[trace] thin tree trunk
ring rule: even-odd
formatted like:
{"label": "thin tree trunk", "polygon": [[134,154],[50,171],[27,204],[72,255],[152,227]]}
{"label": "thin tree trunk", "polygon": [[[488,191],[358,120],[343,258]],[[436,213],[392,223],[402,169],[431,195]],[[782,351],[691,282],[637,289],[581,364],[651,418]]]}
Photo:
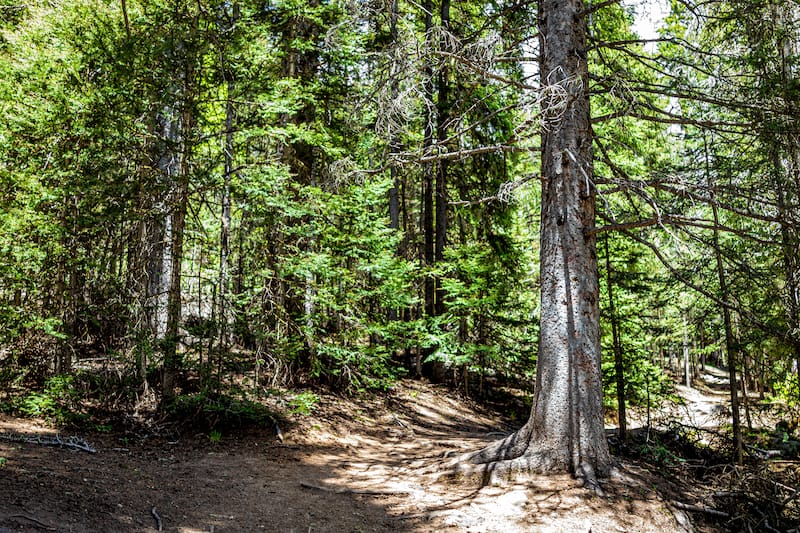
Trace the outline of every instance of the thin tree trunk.
{"label": "thin tree trunk", "polygon": [[[194,125],[193,107],[194,103],[194,68],[191,57],[186,57],[179,74],[181,85],[176,92],[181,105],[180,112],[176,114],[176,120],[172,123],[168,122],[169,127],[176,127],[177,142],[173,142],[169,152],[177,164],[177,172],[174,190],[171,200],[171,214],[168,218],[171,228],[169,267],[165,266],[164,272],[169,272],[169,288],[167,296],[167,311],[166,330],[163,344],[162,393],[162,408],[171,404],[175,396],[175,381],[178,374],[182,369],[182,356],[178,353],[179,335],[179,327],[182,317],[182,269],[185,223],[188,205],[191,153],[191,137]],[[178,43],[177,50],[189,53],[182,44]],[[193,31],[197,27],[197,17],[192,21]]]}
{"label": "thin tree trunk", "polygon": [[[390,229],[399,230],[400,226],[400,174],[399,170],[396,166],[392,166],[390,170],[392,185],[389,191],[389,205]],[[391,4],[390,21],[390,33],[392,46],[399,46],[399,35],[397,26],[399,18],[399,7],[398,0],[392,0]],[[394,69],[398,66],[392,60],[391,69],[392,67],[390,97],[393,102],[399,97],[399,73]],[[401,148],[400,132],[392,128],[390,134],[389,147],[390,155],[400,152]]]}
{"label": "thin tree trunk", "polygon": [[725,335],[725,344],[728,361],[729,373],[729,379],[735,459],[736,464],[742,465],[743,460],[743,447],[738,396],[738,389],[736,368],[737,362],[736,343],[735,343],[730,310],[727,304],[729,294],[726,275],[722,259],[717,228],[719,224],[716,204],[712,202],[712,209],[714,220],[714,248],[717,272],[720,286],[720,297],[725,304],[722,309]]}
{"label": "thin tree trunk", "polygon": [[[230,341],[228,331],[228,311],[227,307],[229,283],[230,227],[231,223],[231,183],[234,173],[234,118],[235,112],[233,100],[235,89],[235,82],[231,73],[227,72],[223,64],[223,75],[226,79],[227,96],[226,103],[224,153],[224,168],[223,185],[221,199],[219,273],[218,284],[218,294],[219,352],[216,356],[220,358],[227,353]],[[239,17],[239,3],[233,3],[231,15],[225,29],[232,30]],[[212,355],[210,350],[209,355],[209,364]]]}
{"label": "thin tree trunk", "polygon": [[171,226],[170,267],[169,271],[170,281],[167,304],[167,319],[164,343],[164,358],[162,378],[162,399],[163,405],[169,405],[175,397],[175,380],[178,373],[182,369],[181,357],[178,353],[179,334],[178,330],[182,315],[182,267],[185,221],[188,206],[189,164],[190,159],[188,138],[191,127],[191,116],[186,109],[182,117],[182,152],[180,156],[180,171],[174,195],[173,210],[171,217]]}
{"label": "thin tree trunk", "polygon": [[[424,163],[423,170],[422,199],[422,225],[421,229],[423,236],[423,266],[432,267],[435,261],[434,210],[434,171],[432,162]],[[423,91],[426,102],[426,111],[424,119],[423,144],[423,152],[428,156],[433,144],[434,119],[433,110],[433,70],[429,59],[424,68],[424,76]],[[425,314],[432,317],[435,313],[435,282],[432,274],[426,274],[424,284]],[[432,35],[433,23],[432,19],[433,5],[431,0],[425,0],[423,6],[427,46],[433,48],[433,39]]]}
{"label": "thin tree trunk", "polygon": [[[446,244],[448,222],[447,211],[447,187],[448,161],[444,159],[438,162],[436,170],[435,195],[435,252],[434,259],[435,263],[443,263]],[[449,70],[445,64],[440,69],[438,77],[437,122],[437,138],[440,151],[448,137],[448,129],[450,117],[449,88]],[[437,276],[435,282],[435,300],[434,311],[437,316],[445,313],[444,291],[441,287],[441,278]],[[450,0],[441,0],[440,9],[441,26],[444,32],[448,32],[450,28]]]}
{"label": "thin tree trunk", "polygon": [[683,351],[684,373],[684,383],[687,388],[692,388],[692,367],[690,358],[690,354],[687,331],[688,325],[685,315],[683,318]]}
{"label": "thin tree trunk", "polygon": [[615,368],[615,376],[617,392],[618,416],[619,421],[618,432],[619,439],[624,442],[627,438],[626,431],[626,403],[625,396],[626,382],[624,374],[624,363],[619,331],[618,320],[616,314],[609,247],[608,242],[608,236],[605,237],[604,242],[606,265],[606,280],[608,292],[609,314],[609,318],[612,330],[612,338]]}
{"label": "thin tree trunk", "polygon": [[[388,192],[389,202],[389,226],[392,230],[399,231],[401,210],[400,202],[401,176],[399,168],[392,166],[390,170],[392,185]],[[399,17],[399,9],[398,0],[392,0],[390,16],[390,33],[393,46],[399,46],[399,35],[397,25]],[[390,97],[393,102],[399,98],[399,73],[395,71],[396,62],[392,60],[391,92]],[[392,128],[390,134],[389,147],[390,155],[401,152],[401,142],[399,132]],[[393,321],[398,320],[398,311],[395,307],[388,309],[388,320]],[[402,242],[398,247],[397,253],[401,258],[404,252]]]}

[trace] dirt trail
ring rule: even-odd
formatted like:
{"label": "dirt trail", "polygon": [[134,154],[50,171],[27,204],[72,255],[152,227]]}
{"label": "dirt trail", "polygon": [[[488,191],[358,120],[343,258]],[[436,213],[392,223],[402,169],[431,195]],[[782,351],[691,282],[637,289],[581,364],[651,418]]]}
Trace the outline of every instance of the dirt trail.
{"label": "dirt trail", "polygon": [[[475,450],[511,430],[497,417],[432,386],[407,380],[383,398],[355,401],[323,396],[317,410],[286,431],[283,444],[268,430],[222,437],[221,443],[211,444],[207,435],[185,436],[175,441],[150,438],[122,441],[118,435],[91,435],[96,454],[19,442],[0,441],[0,455],[8,461],[0,470],[0,531],[120,532],[157,530],[153,507],[166,531],[192,532],[211,531],[329,532],[370,531],[551,532],[605,531],[668,532],[684,530],[654,488],[654,479],[631,465],[622,465],[623,476],[608,481],[606,498],[578,488],[570,476],[549,476],[503,487],[448,480],[426,473],[447,454]],[[38,424],[2,417],[0,431],[31,435],[49,432]]]}
{"label": "dirt trail", "polygon": [[700,428],[717,428],[725,424],[731,424],[729,376],[726,371],[710,366],[706,366],[702,375],[700,383],[695,382],[692,388],[682,385],[676,385],[676,391],[686,402],[680,413],[684,424]]}

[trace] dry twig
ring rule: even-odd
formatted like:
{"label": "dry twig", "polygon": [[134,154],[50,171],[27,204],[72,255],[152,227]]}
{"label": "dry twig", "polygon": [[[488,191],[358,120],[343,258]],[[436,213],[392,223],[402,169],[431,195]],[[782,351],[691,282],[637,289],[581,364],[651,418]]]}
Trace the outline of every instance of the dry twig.
{"label": "dry twig", "polygon": [[162,531],[163,527],[162,520],[157,511],[156,507],[154,505],[151,509],[151,514],[155,520],[156,522],[157,529],[158,531]]}
{"label": "dry twig", "polygon": [[672,504],[675,507],[679,509],[689,511],[700,512],[717,516],[725,518],[729,518],[731,516],[729,514],[718,510],[703,506],[688,504],[677,501],[673,501]]}

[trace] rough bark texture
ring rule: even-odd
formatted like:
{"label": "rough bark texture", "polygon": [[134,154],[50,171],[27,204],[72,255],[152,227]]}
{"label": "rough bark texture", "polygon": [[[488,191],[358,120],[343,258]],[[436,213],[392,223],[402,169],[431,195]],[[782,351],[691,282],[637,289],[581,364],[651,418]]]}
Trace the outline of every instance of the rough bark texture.
{"label": "rough bark texture", "polygon": [[[578,0],[542,0],[539,4],[539,20],[541,55],[540,67],[545,121],[542,136],[543,205],[541,219],[541,329],[535,393],[530,420],[516,434],[471,456],[471,463],[490,463],[509,471],[570,472],[597,488],[596,479],[609,473],[611,462],[603,424],[599,319],[599,284],[595,238],[585,233],[594,226],[595,192],[592,180],[592,143],[588,94],[588,76],[586,56],[586,22],[582,16],[583,2]],[[503,467],[496,461],[508,461]]]}

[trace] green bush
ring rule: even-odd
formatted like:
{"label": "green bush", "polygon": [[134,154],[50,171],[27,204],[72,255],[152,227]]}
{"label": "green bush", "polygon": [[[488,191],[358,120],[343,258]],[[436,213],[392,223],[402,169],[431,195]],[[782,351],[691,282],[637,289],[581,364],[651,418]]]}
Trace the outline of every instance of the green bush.
{"label": "green bush", "polygon": [[42,392],[32,392],[12,402],[13,410],[29,417],[40,417],[57,424],[76,423],[85,419],[86,415],[80,412],[80,402],[82,398],[80,391],[76,389],[74,382],[75,378],[71,375],[56,375],[47,380]]}
{"label": "green bush", "polygon": [[205,429],[218,431],[255,425],[262,425],[275,419],[271,412],[263,405],[246,399],[236,398],[230,395],[211,392],[205,390],[197,393],[182,395],[178,396],[168,408],[168,413],[174,418],[182,422],[195,425]]}

